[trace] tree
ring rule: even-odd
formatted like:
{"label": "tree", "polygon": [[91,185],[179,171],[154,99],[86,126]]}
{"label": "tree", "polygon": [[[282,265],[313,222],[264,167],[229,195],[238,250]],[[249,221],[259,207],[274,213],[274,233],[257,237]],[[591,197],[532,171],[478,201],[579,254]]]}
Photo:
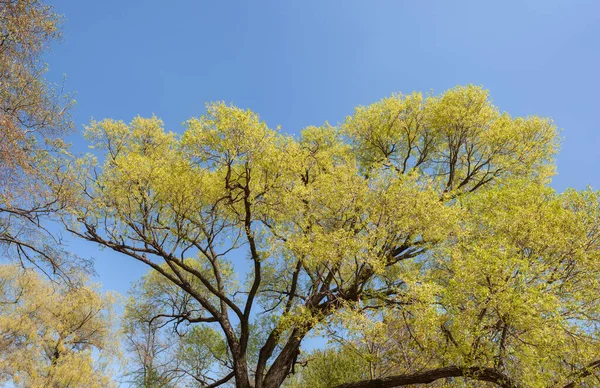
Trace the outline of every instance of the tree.
{"label": "tree", "polygon": [[[481,87],[456,87],[439,96],[395,95],[357,110],[340,126],[307,127],[298,138],[271,129],[254,113],[221,103],[209,104],[207,115],[189,120],[182,136],[165,131],[159,118],[136,118],[129,124],[111,120],[91,123],[86,132],[93,147],[104,151],[104,163],[72,186],[81,193],[64,222],[74,234],[144,263],[181,296],[161,312],[183,324],[215,327],[227,345],[229,369],[222,372],[218,384],[234,381],[237,387],[279,388],[303,359],[301,345],[308,336],[341,327],[340,335],[350,337],[362,331],[373,329],[374,340],[399,327],[410,339],[410,353],[420,362],[404,366],[397,352],[398,374],[353,383],[355,387],[397,386],[454,377],[489,382],[502,387],[564,385],[581,378],[592,378],[598,364],[598,252],[598,194],[590,190],[557,194],[547,186],[554,171],[553,157],[558,147],[557,129],[549,119],[533,116],[521,119],[499,111]],[[241,265],[240,253],[247,254],[246,266]],[[245,273],[246,280],[236,277],[236,270]]]}
{"label": "tree", "polygon": [[309,354],[309,357],[305,368],[300,367],[296,374],[284,384],[285,387],[294,388],[311,387],[316,388],[327,388],[336,386],[349,381],[358,381],[370,378],[368,361],[359,354],[348,349],[328,347],[326,350],[317,350]]}
{"label": "tree", "polygon": [[129,375],[134,385],[141,387],[173,387],[177,386],[194,387],[205,387],[216,382],[214,375],[232,366],[228,363],[227,346],[215,328],[202,326],[186,327],[180,324],[186,320],[183,315],[195,311],[199,306],[185,293],[155,272],[149,272],[135,287],[125,306],[123,331],[126,350],[131,354]]}
{"label": "tree", "polygon": [[[48,233],[48,218],[62,207],[60,197],[64,193],[58,189],[60,182],[53,181],[60,166],[56,165],[57,156],[66,150],[66,145],[59,139],[73,127],[68,111],[72,103],[67,94],[42,78],[48,66],[40,59],[51,41],[59,37],[60,16],[49,6],[38,0],[0,0],[0,247],[5,250],[5,258],[20,260],[22,264],[33,264],[46,271],[56,272],[60,275],[66,275],[70,255],[60,248],[58,236]],[[48,188],[51,182],[55,185],[54,191]]]}
{"label": "tree", "polygon": [[112,384],[106,368],[111,355],[115,350],[111,337],[110,310],[113,298],[109,295],[102,295],[93,288],[83,286],[76,288],[59,285],[41,277],[33,269],[23,270],[15,265],[1,265],[0,271],[0,381],[19,387],[108,387]]}

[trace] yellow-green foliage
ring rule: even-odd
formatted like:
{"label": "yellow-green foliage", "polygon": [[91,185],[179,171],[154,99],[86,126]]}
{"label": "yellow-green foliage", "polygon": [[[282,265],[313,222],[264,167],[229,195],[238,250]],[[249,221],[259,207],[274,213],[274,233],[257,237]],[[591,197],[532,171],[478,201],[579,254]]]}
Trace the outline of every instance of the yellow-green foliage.
{"label": "yellow-green foliage", "polygon": [[[274,341],[275,346],[259,355],[256,385],[282,383],[273,368],[291,368],[289,357],[274,361],[285,346],[294,350],[310,332],[331,333],[350,341],[368,333],[367,358],[372,366],[383,361],[387,365],[370,370],[399,374],[448,366],[491,368],[528,388],[568,382],[588,374],[585,369],[598,355],[598,234],[600,229],[598,194],[592,190],[557,193],[548,187],[558,146],[558,131],[548,118],[511,116],[494,106],[483,88],[465,85],[438,95],[395,95],[359,109],[340,126],[307,127],[297,138],[269,128],[255,113],[221,103],[209,104],[207,115],[189,120],[182,136],[165,131],[158,118],[136,118],[129,124],[108,120],[91,123],[87,135],[95,147],[107,151],[101,172],[80,183],[86,190],[72,211],[84,228],[78,234],[154,267],[153,289],[170,296],[163,309],[172,309],[188,297],[190,302],[173,315],[187,323],[209,322],[220,330],[239,379],[245,378],[238,368],[249,368],[250,343]],[[228,254],[245,247],[250,264],[247,283],[236,282]],[[145,293],[150,301],[161,295]]]}
{"label": "yellow-green foliage", "polygon": [[26,270],[14,265],[2,265],[0,269],[0,332],[1,336],[0,349],[0,364],[1,378],[19,387],[107,387],[113,384],[107,369],[110,358],[115,355],[115,339],[111,335],[110,310],[114,298],[109,295],[102,295],[94,287],[80,286],[70,288],[66,286],[53,283],[41,277],[34,270]]}

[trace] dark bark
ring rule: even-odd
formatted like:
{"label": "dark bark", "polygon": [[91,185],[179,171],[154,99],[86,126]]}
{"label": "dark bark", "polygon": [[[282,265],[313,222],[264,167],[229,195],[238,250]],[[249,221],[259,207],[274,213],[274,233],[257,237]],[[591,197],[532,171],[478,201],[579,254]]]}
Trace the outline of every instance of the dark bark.
{"label": "dark bark", "polygon": [[[573,379],[582,379],[591,375],[597,371],[600,367],[600,359],[590,363],[584,368],[575,373],[570,376]],[[575,388],[577,385],[577,381],[571,381],[562,388]]]}
{"label": "dark bark", "polygon": [[399,375],[370,380],[366,380],[338,385],[334,388],[389,388],[405,386],[417,384],[428,384],[440,379],[456,377],[464,377],[480,381],[491,382],[502,388],[519,388],[520,386],[510,378],[493,368],[481,368],[475,367],[465,368],[461,368],[457,366],[452,366],[448,367],[440,368],[409,374]]}

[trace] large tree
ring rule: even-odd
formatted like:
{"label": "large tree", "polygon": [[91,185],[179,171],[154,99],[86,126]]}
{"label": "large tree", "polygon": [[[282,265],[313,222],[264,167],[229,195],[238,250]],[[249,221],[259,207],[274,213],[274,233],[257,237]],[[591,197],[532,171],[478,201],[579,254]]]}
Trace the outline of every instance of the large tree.
{"label": "large tree", "polygon": [[48,233],[50,216],[60,209],[61,203],[58,197],[63,195],[62,189],[49,190],[49,183],[61,185],[54,179],[59,166],[55,163],[56,157],[66,150],[66,145],[59,139],[73,127],[68,113],[71,105],[70,97],[57,86],[46,81],[44,77],[47,67],[42,58],[50,43],[60,35],[59,26],[61,18],[50,6],[39,0],[0,0],[0,248],[4,250],[4,258],[21,261],[24,265],[33,263],[41,269],[62,275],[66,275],[69,254],[61,249],[59,235]]}
{"label": "large tree", "polygon": [[[86,133],[94,148],[104,151],[102,165],[74,176],[70,215],[64,222],[76,234],[145,264],[155,273],[156,287],[168,286],[175,297],[163,298],[157,315],[178,325],[206,326],[218,334],[227,347],[228,360],[202,385],[234,384],[238,387],[280,387],[299,363],[309,362],[302,354],[302,342],[313,333],[349,338],[369,330],[395,366],[387,374],[356,382],[353,387],[388,387],[453,378],[484,381],[504,387],[566,385],[583,378],[592,378],[598,363],[598,248],[599,240],[598,195],[593,191],[556,193],[547,186],[554,171],[553,157],[558,147],[557,129],[548,118],[511,116],[495,107],[482,87],[456,87],[440,95],[395,95],[359,109],[340,126],[308,127],[297,138],[269,128],[255,113],[221,103],[209,104],[206,115],[189,120],[182,136],[166,131],[158,118],[135,118],[130,124],[111,120],[91,123]],[[396,352],[385,344],[396,331],[404,348]]]}

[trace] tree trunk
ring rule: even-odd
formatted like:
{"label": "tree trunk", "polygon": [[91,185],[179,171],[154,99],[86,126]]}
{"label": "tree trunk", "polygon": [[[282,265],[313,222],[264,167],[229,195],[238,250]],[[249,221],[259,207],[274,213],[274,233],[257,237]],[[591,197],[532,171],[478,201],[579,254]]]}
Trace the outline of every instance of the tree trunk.
{"label": "tree trunk", "polygon": [[238,349],[232,350],[232,354],[234,371],[235,384],[236,388],[251,388],[253,387],[250,382],[248,371],[247,361],[246,354]]}

